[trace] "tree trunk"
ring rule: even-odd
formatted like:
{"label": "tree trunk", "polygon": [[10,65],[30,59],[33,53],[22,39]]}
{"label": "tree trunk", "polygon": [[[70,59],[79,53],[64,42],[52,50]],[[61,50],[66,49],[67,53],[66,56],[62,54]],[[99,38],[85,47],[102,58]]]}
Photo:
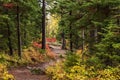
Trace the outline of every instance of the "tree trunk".
{"label": "tree trunk", "polygon": [[[73,52],[73,47],[72,36],[73,36],[72,33],[72,23],[71,20],[69,25],[71,26],[69,28],[70,32],[70,51]],[[72,11],[70,11],[69,15],[72,16]]]}
{"label": "tree trunk", "polygon": [[8,43],[9,51],[9,55],[12,56],[13,55],[13,51],[11,39],[10,36],[11,38],[11,34],[10,27],[8,21],[7,22],[8,34]]}
{"label": "tree trunk", "polygon": [[66,45],[65,36],[64,31],[61,35],[62,37],[62,49],[66,49]]}
{"label": "tree trunk", "polygon": [[24,29],[24,35],[23,33],[24,37],[24,43],[23,43],[25,47],[27,44],[27,32],[25,27]]}
{"label": "tree trunk", "polygon": [[91,29],[90,32],[89,45],[89,52],[92,53],[93,53],[93,48],[95,40],[95,36],[94,38],[95,34],[95,30],[93,29]]}
{"label": "tree trunk", "polygon": [[[103,35],[99,34],[97,36],[97,41],[98,43],[101,42],[102,38],[102,36]],[[99,26],[97,29],[97,33],[101,33],[102,32],[102,28]]]}
{"label": "tree trunk", "polygon": [[95,30],[95,36],[94,34],[95,38],[95,41],[97,44],[98,40],[98,31],[96,27]]}
{"label": "tree trunk", "polygon": [[85,49],[85,29],[83,27],[82,32],[82,56],[81,59],[82,57],[82,62],[84,62]]}
{"label": "tree trunk", "polygon": [[17,4],[17,31],[18,43],[18,55],[21,59],[21,50],[22,52],[21,45],[21,40],[20,27],[20,19],[19,10],[19,6]]}
{"label": "tree trunk", "polygon": [[84,52],[85,40],[85,31],[83,27],[82,32],[82,40],[83,38],[82,45],[82,49]]}
{"label": "tree trunk", "polygon": [[42,3],[42,49],[45,49],[46,47],[46,38],[45,40],[46,33],[45,29],[46,25],[46,10],[45,6],[46,8],[45,4],[45,0],[43,0]]}
{"label": "tree trunk", "polygon": [[120,26],[120,18],[118,16],[117,21],[117,25]]}

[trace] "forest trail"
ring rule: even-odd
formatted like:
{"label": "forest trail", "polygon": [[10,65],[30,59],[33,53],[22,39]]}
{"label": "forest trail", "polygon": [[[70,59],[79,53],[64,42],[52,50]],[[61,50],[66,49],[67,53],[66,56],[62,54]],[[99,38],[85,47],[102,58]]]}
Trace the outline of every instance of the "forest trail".
{"label": "forest trail", "polygon": [[[65,56],[64,55],[66,51],[61,49],[61,47],[59,46],[49,45],[51,49],[51,50],[56,56],[55,60],[51,60],[48,62],[41,63],[36,65],[29,65],[24,67],[12,68],[9,70],[9,73],[13,75],[15,78],[15,80],[51,80],[44,72],[47,67],[50,66],[54,65],[56,62],[60,61],[59,55],[60,56],[61,55]],[[38,74],[33,74],[35,73],[31,71],[36,69],[37,70],[41,69],[40,70],[42,71]]]}

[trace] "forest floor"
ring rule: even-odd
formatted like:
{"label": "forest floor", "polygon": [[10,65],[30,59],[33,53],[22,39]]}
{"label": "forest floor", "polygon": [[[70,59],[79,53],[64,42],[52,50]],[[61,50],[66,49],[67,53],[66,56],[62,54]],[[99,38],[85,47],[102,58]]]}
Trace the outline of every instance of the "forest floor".
{"label": "forest floor", "polygon": [[[44,73],[45,69],[49,66],[52,66],[53,65],[57,62],[61,60],[60,57],[60,55],[64,55],[66,51],[61,49],[61,47],[60,46],[56,46],[50,45],[51,49],[51,50],[56,56],[55,60],[51,60],[47,62],[39,63],[41,64],[32,65],[28,65],[23,67],[11,68],[9,71],[9,73],[13,75],[15,78],[15,80],[52,80]],[[34,69],[38,70],[41,69],[39,70],[44,71],[39,74],[35,74],[33,71],[32,73],[32,70],[36,70]]]}

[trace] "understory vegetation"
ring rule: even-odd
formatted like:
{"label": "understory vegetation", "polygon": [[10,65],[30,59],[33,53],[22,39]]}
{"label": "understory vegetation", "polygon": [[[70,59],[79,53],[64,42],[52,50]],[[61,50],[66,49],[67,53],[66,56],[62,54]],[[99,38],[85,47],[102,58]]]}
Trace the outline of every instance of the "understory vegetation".
{"label": "understory vegetation", "polygon": [[[120,65],[120,14],[119,16],[120,5],[119,7],[120,1],[118,0],[69,0],[56,0],[53,6],[52,7],[52,13],[57,14],[61,17],[61,18],[59,22],[59,28],[57,37],[60,39],[62,38],[64,47],[63,45],[62,47],[63,49],[67,49],[71,52],[65,54],[67,54],[64,61],[60,62],[53,66],[48,68],[47,71],[48,75],[52,76],[52,80],[119,80],[120,78],[120,69],[119,71]],[[60,37],[59,33],[60,34],[62,35]]]}
{"label": "understory vegetation", "polygon": [[[46,70],[46,75],[52,79],[50,80],[120,80],[120,0],[0,0],[0,80],[14,80],[14,77],[7,72],[7,68],[9,68],[21,66],[25,66],[33,64],[39,64],[43,62],[48,62],[52,59],[53,60],[60,59],[60,61],[51,66],[48,66]],[[61,50],[66,51],[66,53],[62,55],[62,52],[56,53],[53,52],[54,47],[49,46],[51,45],[57,47],[56,50],[61,47],[60,51]],[[38,73],[41,71],[35,69],[32,73],[36,72]]]}
{"label": "understory vegetation", "polygon": [[7,73],[9,72],[6,70],[6,66],[4,66],[4,65],[0,63],[0,80],[14,80],[14,76]]}
{"label": "understory vegetation", "polygon": [[[41,49],[34,46],[35,47],[30,47],[26,49],[24,49],[21,60],[17,55],[18,54],[12,55],[14,56],[9,56],[9,55],[4,53],[0,53],[0,80],[16,80],[13,75],[9,74],[7,69],[9,69],[17,67],[22,67],[32,65],[39,64],[45,62],[50,62],[48,61],[55,58],[55,56],[48,48],[47,51],[41,50]],[[37,73],[39,74],[41,73],[40,69],[39,69],[34,72],[36,75]],[[33,72],[32,70],[31,73],[34,73]]]}
{"label": "understory vegetation", "polygon": [[[85,62],[83,63],[81,58],[80,55],[73,53],[68,53],[68,54],[65,59],[66,60],[57,63],[53,66],[48,67],[46,71],[47,75],[48,73],[48,76],[52,78],[52,80],[119,80],[120,78],[120,69],[119,71],[120,66],[120,65],[119,65],[115,67],[109,66],[105,67],[105,64],[102,63],[99,58],[93,57],[85,60]],[[106,68],[103,68],[104,67]]]}

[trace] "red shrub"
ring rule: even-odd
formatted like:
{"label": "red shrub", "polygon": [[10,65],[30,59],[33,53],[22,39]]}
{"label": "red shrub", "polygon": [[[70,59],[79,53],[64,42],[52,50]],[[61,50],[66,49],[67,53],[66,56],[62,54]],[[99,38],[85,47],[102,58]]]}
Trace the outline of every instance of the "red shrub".
{"label": "red shrub", "polygon": [[[56,57],[55,53],[52,52],[48,44],[46,44],[46,48],[47,56],[49,56],[51,58],[55,59],[55,55]],[[42,48],[42,45],[36,42],[33,42],[33,46],[37,48]]]}
{"label": "red shrub", "polygon": [[11,8],[15,5],[12,3],[6,3],[2,5],[7,8]]}
{"label": "red shrub", "polygon": [[56,38],[46,38],[46,41],[49,42],[56,42]]}

